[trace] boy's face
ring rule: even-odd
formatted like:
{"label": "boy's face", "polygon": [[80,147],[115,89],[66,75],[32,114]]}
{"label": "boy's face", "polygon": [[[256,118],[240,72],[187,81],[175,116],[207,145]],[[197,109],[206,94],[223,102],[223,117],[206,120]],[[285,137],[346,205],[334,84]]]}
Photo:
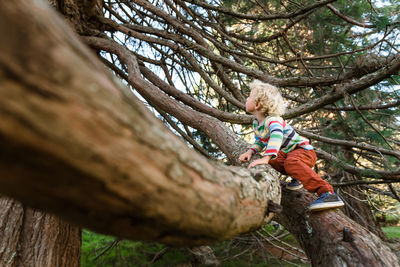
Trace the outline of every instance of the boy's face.
{"label": "boy's face", "polygon": [[255,100],[253,91],[252,90],[246,101],[246,112],[253,113],[258,109],[258,105]]}

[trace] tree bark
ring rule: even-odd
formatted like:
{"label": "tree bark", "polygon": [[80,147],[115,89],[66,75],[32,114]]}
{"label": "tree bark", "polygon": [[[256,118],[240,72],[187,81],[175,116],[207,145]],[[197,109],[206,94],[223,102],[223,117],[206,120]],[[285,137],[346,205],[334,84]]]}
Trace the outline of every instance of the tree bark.
{"label": "tree bark", "polygon": [[[375,219],[372,213],[368,200],[362,192],[359,192],[363,190],[356,187],[341,187],[339,192],[341,197],[346,204],[344,208],[344,212],[346,215],[378,236],[383,240],[387,240],[387,239],[381,228]],[[358,179],[355,176],[347,173],[343,173],[340,177],[345,177],[345,181],[355,181]]]}
{"label": "tree bark", "polygon": [[97,16],[103,16],[103,0],[47,0],[51,5],[59,11],[62,15],[68,19],[68,21],[78,34],[83,35],[89,35],[98,33],[104,30],[104,27],[98,22]]}
{"label": "tree bark", "polygon": [[118,86],[104,70],[101,64],[50,9],[40,1],[36,1],[37,9],[30,8],[30,2],[21,0],[0,3],[0,34],[11,37],[0,44],[0,92],[1,96],[0,115],[0,192],[20,200],[24,203],[51,212],[78,224],[100,232],[137,240],[153,240],[176,245],[196,245],[226,239],[240,233],[250,231],[260,226],[273,215],[268,213],[268,199],[279,204],[280,198],[279,185],[273,175],[266,172],[250,171],[207,160],[191,150],[126,89]]}
{"label": "tree bark", "polygon": [[[344,209],[344,213],[349,217],[359,224],[365,227],[376,235],[383,240],[387,241],[387,239],[381,228],[375,219],[372,213],[368,200],[362,190],[355,186],[349,187],[342,187],[337,191],[345,203]],[[337,182],[346,181],[344,182],[356,181],[358,180],[357,176],[353,175],[342,170],[338,170],[337,174],[332,176],[336,183]],[[347,162],[351,162],[353,166],[356,164],[353,153],[349,150],[345,148],[341,148],[341,151]]]}
{"label": "tree bark", "polygon": [[339,267],[346,266],[380,266],[384,267],[389,266],[399,266],[398,260],[394,253],[374,234],[358,224],[349,218],[340,211],[332,210],[310,213],[307,208],[315,198],[309,193],[305,189],[295,192],[283,189],[282,200],[283,211],[275,218],[290,232],[294,235],[301,245],[301,246],[311,260],[313,266],[335,266]]}
{"label": "tree bark", "polygon": [[30,266],[34,267],[51,266],[80,266],[81,232],[79,227],[67,223],[52,215],[46,214],[40,211],[26,207],[17,201],[4,197],[0,197],[0,266],[8,267],[17,266]]}

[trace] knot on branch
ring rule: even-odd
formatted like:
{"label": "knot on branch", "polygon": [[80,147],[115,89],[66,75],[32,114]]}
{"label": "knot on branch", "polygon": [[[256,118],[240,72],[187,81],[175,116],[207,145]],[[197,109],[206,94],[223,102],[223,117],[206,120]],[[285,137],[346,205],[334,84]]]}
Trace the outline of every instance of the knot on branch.
{"label": "knot on branch", "polygon": [[260,182],[263,178],[267,178],[270,174],[271,175],[267,166],[263,166],[259,165],[260,166],[256,166],[250,169],[251,176],[254,177],[252,178],[258,182]]}
{"label": "knot on branch", "polygon": [[258,172],[254,174],[253,177],[258,183],[263,177],[263,176],[262,172]]}
{"label": "knot on branch", "polygon": [[350,242],[349,243],[355,240],[354,239],[354,238],[352,233],[350,229],[345,226],[344,225],[343,232],[343,238],[342,240],[346,242]]}
{"label": "knot on branch", "polygon": [[275,203],[271,200],[269,200],[268,203],[266,212],[266,216],[269,212],[278,213],[280,213],[282,211],[283,207],[279,204]]}

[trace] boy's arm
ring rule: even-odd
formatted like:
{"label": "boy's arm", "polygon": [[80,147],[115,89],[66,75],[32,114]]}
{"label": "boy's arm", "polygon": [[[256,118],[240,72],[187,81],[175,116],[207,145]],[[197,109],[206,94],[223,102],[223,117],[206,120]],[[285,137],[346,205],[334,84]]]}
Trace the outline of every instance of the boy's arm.
{"label": "boy's arm", "polygon": [[278,119],[270,122],[268,128],[268,133],[269,137],[268,141],[265,146],[266,146],[266,150],[265,151],[264,156],[271,156],[272,159],[276,158],[279,150],[282,144],[283,138],[283,119]]}
{"label": "boy's arm", "polygon": [[253,154],[255,154],[262,151],[262,150],[265,146],[263,142],[262,142],[258,136],[255,136],[255,141],[253,145],[251,146],[249,150],[251,150]]}
{"label": "boy's arm", "polygon": [[266,155],[268,156],[265,156],[260,159],[255,160],[248,165],[248,168],[251,168],[257,165],[267,165],[269,162],[271,158],[271,155]]}
{"label": "boy's arm", "polygon": [[257,165],[265,165],[269,163],[270,159],[276,158],[279,150],[281,146],[283,139],[283,128],[284,123],[282,118],[276,118],[268,123],[268,125],[262,135],[259,139],[266,148],[264,155],[261,159],[255,160],[249,164],[248,168],[251,168]]}

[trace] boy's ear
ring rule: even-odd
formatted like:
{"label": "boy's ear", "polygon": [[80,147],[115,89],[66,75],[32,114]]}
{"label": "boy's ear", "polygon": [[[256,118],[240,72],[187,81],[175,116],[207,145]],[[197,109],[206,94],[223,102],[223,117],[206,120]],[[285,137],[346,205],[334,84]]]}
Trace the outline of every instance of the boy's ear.
{"label": "boy's ear", "polygon": [[256,102],[255,108],[256,110],[260,110],[262,106],[260,102],[258,102],[257,104]]}

